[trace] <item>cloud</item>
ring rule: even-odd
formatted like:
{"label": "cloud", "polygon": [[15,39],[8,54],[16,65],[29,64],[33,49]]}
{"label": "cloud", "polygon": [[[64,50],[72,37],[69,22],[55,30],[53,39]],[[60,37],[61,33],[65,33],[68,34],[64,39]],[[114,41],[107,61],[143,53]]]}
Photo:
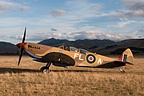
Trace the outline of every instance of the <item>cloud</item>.
{"label": "cloud", "polygon": [[57,29],[53,28],[51,28],[51,31],[57,31]]}
{"label": "cloud", "polygon": [[57,9],[53,10],[51,14],[53,14],[51,15],[56,17],[59,16],[63,16],[65,13],[65,11],[60,9]]}
{"label": "cloud", "polygon": [[74,14],[75,18],[83,19],[86,18],[84,19],[91,18],[95,18],[97,14],[103,7],[103,5],[98,3],[92,3],[88,1],[90,0],[75,0],[71,1],[68,1],[66,5],[68,6],[66,7],[70,7],[69,8],[68,12],[69,10],[69,15],[73,16]]}
{"label": "cloud", "polygon": [[120,11],[122,12],[118,15],[129,18],[130,17],[142,17],[143,19],[144,15],[144,1],[142,0],[123,0],[123,3],[127,9],[126,11]]}
{"label": "cloud", "polygon": [[7,10],[11,10],[11,9],[14,5],[14,4],[2,1],[0,1],[0,10],[2,11]]}
{"label": "cloud", "polygon": [[21,6],[20,9],[22,11],[26,11],[30,8],[27,6]]}
{"label": "cloud", "polygon": [[142,29],[132,32],[133,37],[137,38],[141,38],[142,37],[143,39],[144,34],[144,30]]}
{"label": "cloud", "polygon": [[2,14],[6,12],[7,11],[20,9],[21,11],[28,10],[30,8],[28,6],[24,6],[20,4],[9,2],[4,1],[0,1],[0,14]]}
{"label": "cloud", "polygon": [[86,31],[84,32],[79,32],[76,34],[75,34],[74,38],[75,40],[79,39],[83,39],[81,40],[86,39],[104,39],[117,40],[122,40],[128,37],[121,34],[113,33],[113,34],[99,31]]}
{"label": "cloud", "polygon": [[0,14],[3,14],[3,11],[0,10]]}
{"label": "cloud", "polygon": [[128,25],[135,23],[137,23],[137,22],[133,20],[123,19],[119,19],[122,20],[115,25],[113,26],[117,28],[122,28],[127,26]]}
{"label": "cloud", "polygon": [[[72,32],[68,32],[60,33],[60,32],[58,33],[54,32],[46,34],[47,33],[38,33],[33,35],[29,35],[27,38],[27,41],[41,41],[45,39],[53,38],[58,39],[67,39],[71,41],[78,40],[78,39],[82,40],[87,39],[102,39],[100,40],[104,39],[117,40],[115,41],[120,40],[129,39],[133,38],[134,35],[131,36],[130,34],[128,37],[128,35],[116,33],[111,34],[111,33],[102,32],[97,30],[93,31],[88,31]],[[22,36],[15,36],[17,37],[12,37],[18,40],[21,40],[22,38]]]}

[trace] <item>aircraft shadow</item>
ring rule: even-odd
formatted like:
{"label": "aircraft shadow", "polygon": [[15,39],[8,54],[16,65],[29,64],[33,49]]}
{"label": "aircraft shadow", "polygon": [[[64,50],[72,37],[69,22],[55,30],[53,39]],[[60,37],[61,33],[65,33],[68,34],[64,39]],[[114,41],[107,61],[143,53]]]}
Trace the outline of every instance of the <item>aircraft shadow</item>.
{"label": "aircraft shadow", "polygon": [[93,72],[95,71],[87,70],[50,70],[50,72]]}
{"label": "aircraft shadow", "polygon": [[[39,69],[27,69],[13,68],[0,68],[0,74],[7,73],[26,73],[24,72],[34,73],[38,72],[41,73]],[[103,71],[99,71],[85,70],[50,70],[50,72],[101,72]]]}
{"label": "aircraft shadow", "polygon": [[[7,73],[27,73],[25,72],[34,73],[40,73],[42,72],[38,69],[27,69],[13,68],[0,68],[0,74]],[[79,73],[83,72],[92,73],[96,73],[94,72],[99,73],[115,73],[113,74],[118,73],[122,74],[120,73],[122,72],[116,71],[107,71],[103,70],[105,71],[99,70],[85,70],[87,69],[82,70],[76,69],[78,70],[72,70],[74,69],[70,70],[69,69],[63,70],[58,70],[50,69],[50,72],[74,72]],[[138,74],[140,72],[133,72]],[[130,72],[125,72],[128,73],[132,73]],[[142,74],[141,71],[140,74]]]}
{"label": "aircraft shadow", "polygon": [[0,74],[5,73],[18,73],[31,72],[41,72],[39,70],[31,69],[25,69],[13,68],[0,68]]}

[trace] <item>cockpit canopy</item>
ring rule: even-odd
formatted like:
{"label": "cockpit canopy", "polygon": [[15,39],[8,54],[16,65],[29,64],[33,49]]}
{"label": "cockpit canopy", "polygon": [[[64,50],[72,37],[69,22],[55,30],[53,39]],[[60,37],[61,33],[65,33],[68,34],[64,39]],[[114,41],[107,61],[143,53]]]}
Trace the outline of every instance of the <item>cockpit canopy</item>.
{"label": "cockpit canopy", "polygon": [[84,49],[79,49],[79,52],[83,54],[89,53],[88,52],[88,51]]}
{"label": "cockpit canopy", "polygon": [[86,54],[88,51],[84,49],[78,48],[80,49],[73,47],[69,47],[70,49],[70,51],[79,52],[82,54]]}
{"label": "cockpit canopy", "polygon": [[78,49],[74,47],[69,47],[70,51],[78,52]]}
{"label": "cockpit canopy", "polygon": [[79,52],[82,54],[86,54],[88,51],[84,49],[80,48],[79,49],[75,47],[69,46],[71,47],[67,47],[62,45],[63,46],[58,47],[60,48],[68,51]]}

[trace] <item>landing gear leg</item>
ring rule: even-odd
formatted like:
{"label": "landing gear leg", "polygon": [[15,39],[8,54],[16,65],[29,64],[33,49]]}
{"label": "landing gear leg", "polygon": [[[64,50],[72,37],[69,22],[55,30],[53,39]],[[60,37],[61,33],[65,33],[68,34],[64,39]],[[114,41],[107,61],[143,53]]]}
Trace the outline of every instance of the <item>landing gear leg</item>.
{"label": "landing gear leg", "polygon": [[46,73],[50,72],[49,68],[51,64],[51,62],[48,62],[46,66],[41,67],[40,71],[44,73]]}

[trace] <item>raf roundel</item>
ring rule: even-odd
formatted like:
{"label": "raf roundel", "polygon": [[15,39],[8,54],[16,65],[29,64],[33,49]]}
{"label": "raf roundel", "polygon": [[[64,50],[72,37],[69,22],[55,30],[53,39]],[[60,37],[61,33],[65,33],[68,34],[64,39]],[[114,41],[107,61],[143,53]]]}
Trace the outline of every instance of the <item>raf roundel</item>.
{"label": "raf roundel", "polygon": [[90,63],[94,63],[96,61],[96,57],[92,54],[88,54],[86,57],[87,62]]}

